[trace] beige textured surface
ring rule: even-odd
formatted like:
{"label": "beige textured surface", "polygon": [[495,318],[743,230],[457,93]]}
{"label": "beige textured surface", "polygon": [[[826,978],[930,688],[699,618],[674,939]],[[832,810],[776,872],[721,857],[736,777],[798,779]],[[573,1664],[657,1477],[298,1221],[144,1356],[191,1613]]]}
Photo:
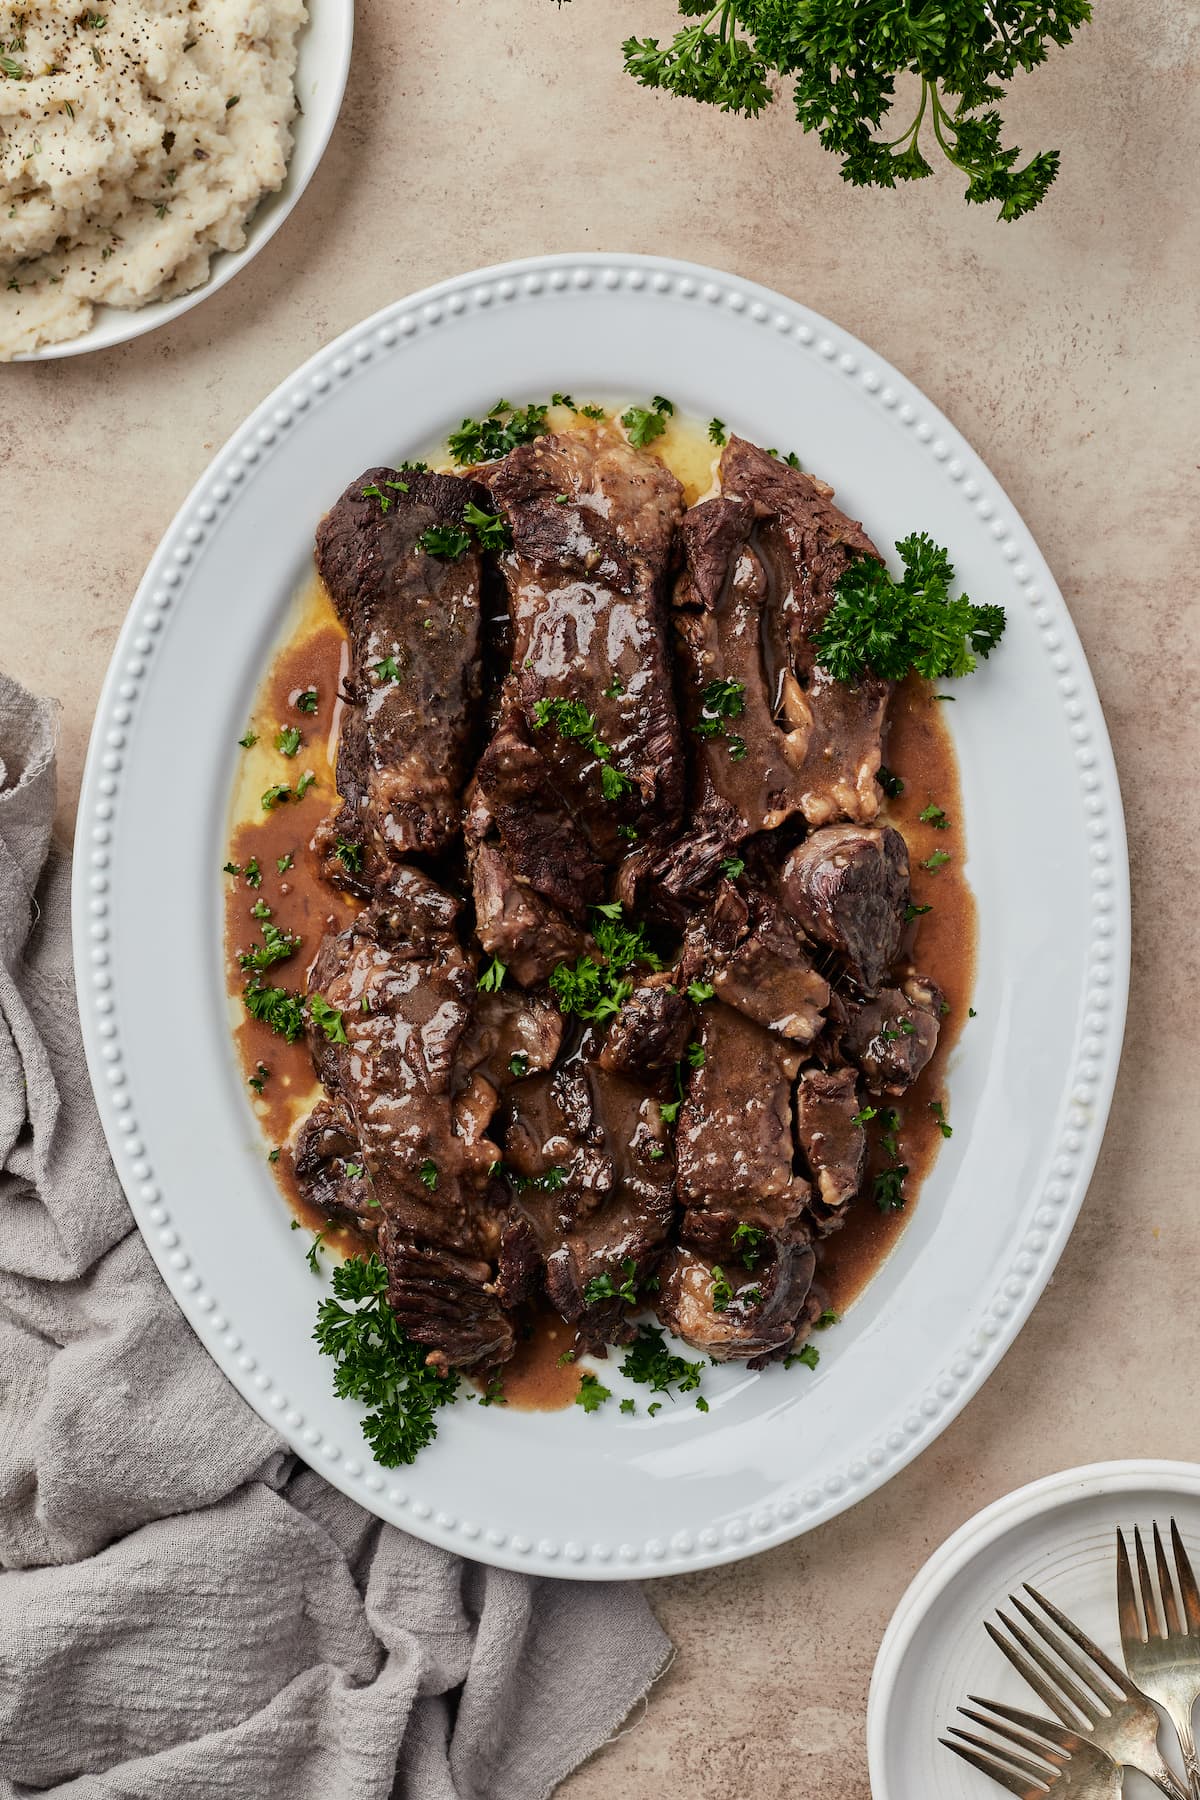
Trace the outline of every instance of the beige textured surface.
{"label": "beige textured surface", "polygon": [[1010,228],[962,204],[952,170],[896,195],[851,191],[785,112],[752,125],[637,90],[619,71],[620,38],[669,24],[670,0],[436,0],[362,0],[348,101],[328,156],[298,212],[248,273],[171,328],[100,356],[0,371],[0,503],[6,566],[0,613],[0,665],[63,701],[63,821],[69,820],[94,701],[118,625],[152,548],[207,459],[253,404],[326,339],[402,292],[475,264],[557,248],[623,248],[680,254],[762,279],[828,313],[910,374],[975,443],[1014,498],[1058,575],[1091,659],[1116,746],[1128,814],[1135,893],[1134,984],[1124,1066],[1100,1169],[1058,1276],[999,1373],[931,1451],[877,1496],[795,1545],[715,1574],[658,1583],[652,1596],[680,1651],[642,1722],[567,1784],[571,1800],[755,1794],[757,1800],[860,1800],[868,1793],[862,1728],[872,1658],[894,1602],[929,1551],[985,1501],[1046,1471],[1099,1457],[1197,1454],[1198,1387],[1194,1356],[1164,1355],[1195,1317],[1197,1113],[1194,831],[1186,824],[1198,776],[1200,623],[1195,598],[1200,11],[1181,0],[1098,0],[1098,23],[1021,85],[1008,114],[1027,145],[1060,144],[1065,168],[1042,212]]}

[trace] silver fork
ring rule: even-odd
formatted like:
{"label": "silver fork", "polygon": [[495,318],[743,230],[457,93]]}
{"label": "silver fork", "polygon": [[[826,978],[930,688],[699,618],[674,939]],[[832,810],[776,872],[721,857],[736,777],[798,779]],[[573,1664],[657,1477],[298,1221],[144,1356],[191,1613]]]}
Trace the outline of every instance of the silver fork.
{"label": "silver fork", "polygon": [[1118,1615],[1123,1654],[1129,1672],[1143,1690],[1162,1707],[1176,1727],[1194,1800],[1200,1800],[1200,1768],[1192,1728],[1192,1712],[1200,1693],[1200,1592],[1174,1518],[1170,1520],[1170,1531],[1182,1616],[1157,1523],[1153,1523],[1153,1541],[1158,1583],[1157,1596],[1138,1527],[1134,1529],[1134,1541],[1145,1634],[1138,1613],[1129,1558],[1122,1532],[1117,1531],[1117,1577]]}
{"label": "silver fork", "polygon": [[[1047,1791],[1060,1790],[1072,1800],[1121,1800],[1122,1776],[1120,1768],[1086,1739],[1040,1717],[984,1701],[975,1702],[1001,1715],[993,1718],[964,1706],[957,1709],[964,1717],[983,1726],[1007,1742],[1001,1744],[951,1726],[939,1742],[1022,1800],[1042,1800]],[[1036,1761],[1018,1752],[1027,1750]]]}
{"label": "silver fork", "polygon": [[[1055,1630],[1013,1595],[1009,1600],[1025,1622],[1060,1661],[1056,1664],[1040,1645],[1002,1612],[997,1613],[1013,1643],[987,1621],[984,1629],[1016,1670],[1064,1725],[1092,1743],[1116,1763],[1138,1769],[1173,1800],[1189,1800],[1189,1795],[1160,1756],[1156,1740],[1161,1723],[1152,1703],[1117,1665],[1050,1601],[1025,1583],[1025,1591],[1059,1629]],[[1061,1662],[1078,1680],[1064,1673]]]}

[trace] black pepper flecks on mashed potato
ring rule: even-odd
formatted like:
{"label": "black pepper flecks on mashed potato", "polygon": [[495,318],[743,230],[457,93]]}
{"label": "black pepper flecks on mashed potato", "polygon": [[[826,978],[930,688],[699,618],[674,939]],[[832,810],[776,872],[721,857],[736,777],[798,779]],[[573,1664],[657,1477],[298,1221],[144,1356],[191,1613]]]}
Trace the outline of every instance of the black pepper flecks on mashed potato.
{"label": "black pepper flecks on mashed potato", "polygon": [[94,8],[69,13],[52,4],[0,2],[0,361],[47,343],[65,341],[88,329],[96,304],[135,308],[189,291],[207,278],[213,252],[243,247],[248,220],[261,197],[283,183],[292,146],[297,33],[307,16],[302,0],[211,0],[193,10],[186,0],[97,0]]}

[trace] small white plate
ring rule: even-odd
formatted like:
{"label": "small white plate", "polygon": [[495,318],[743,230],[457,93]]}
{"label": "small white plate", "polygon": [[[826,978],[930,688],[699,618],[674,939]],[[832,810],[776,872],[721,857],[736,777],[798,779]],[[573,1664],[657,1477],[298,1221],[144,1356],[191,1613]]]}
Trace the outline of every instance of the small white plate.
{"label": "small white plate", "polygon": [[[1128,883],[1121,804],[1104,722],[1080,644],[1051,574],[1008,498],[972,449],[919,391],[866,347],[798,303],[734,276],[658,257],[580,254],[543,257],[454,278],[387,308],[321,351],[251,415],[201,478],[154,556],[122,632],[98,709],[80,803],[75,870],[75,933],[80,1011],[98,1105],[132,1209],[181,1307],[234,1385],[324,1474],[382,1517],[456,1551],[510,1567],[597,1579],[664,1573],[733,1560],[808,1530],[881,1485],[944,1429],[1016,1337],[1062,1251],[1098,1152],[1119,1058],[1129,970]],[[883,547],[917,528],[949,546],[967,592],[1009,609],[1005,643],[947,708],[961,769],[969,877],[979,906],[976,1018],[965,1026],[947,1082],[953,1141],[945,1145],[897,1248],[837,1329],[822,1335],[820,1368],[706,1371],[710,1411],[521,1413],[459,1405],[413,1468],[386,1472],[372,1463],[354,1404],[338,1398],[311,1335],[319,1292],[271,1175],[230,1037],[221,933],[229,798],[248,708],[311,563],[314,526],[345,485],[370,464],[414,454],[502,391],[520,405],[560,389],[590,396],[667,393],[685,414],[720,417],[758,443],[793,446]]]}
{"label": "small white plate", "polygon": [[[1046,1710],[986,1635],[982,1624],[1026,1581],[1048,1597],[1119,1664],[1121,1660],[1116,1604],[1115,1530],[1175,1518],[1191,1558],[1200,1568],[1200,1465],[1150,1460],[1101,1463],[1058,1473],[1008,1494],[971,1519],[927,1561],[901,1600],[882,1642],[872,1679],[867,1728],[872,1800],[990,1800],[1002,1790],[937,1742],[950,1724],[976,1729],[955,1715],[971,1694],[1042,1712]],[[1125,1783],[1125,1800],[1152,1800],[1158,1790],[1137,1772],[1129,1771]],[[1159,1743],[1167,1760],[1183,1775],[1170,1726],[1164,1727]]]}
{"label": "small white plate", "polygon": [[90,329],[67,341],[45,345],[12,358],[14,362],[48,361],[112,347],[166,324],[202,302],[236,276],[271,239],[296,206],[320,163],[341,107],[349,72],[354,24],[353,0],[307,0],[310,17],[297,39],[298,57],[295,85],[299,109],[292,125],[293,147],[282,188],[262,198],[248,224],[246,242],[240,251],[215,253],[207,281],[185,294],[136,309],[97,306]]}

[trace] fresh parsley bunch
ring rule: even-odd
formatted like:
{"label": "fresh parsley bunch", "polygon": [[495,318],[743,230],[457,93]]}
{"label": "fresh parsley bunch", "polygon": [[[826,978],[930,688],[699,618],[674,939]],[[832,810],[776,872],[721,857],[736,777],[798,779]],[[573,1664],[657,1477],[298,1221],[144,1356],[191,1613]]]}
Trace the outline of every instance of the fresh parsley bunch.
{"label": "fresh parsley bunch", "polygon": [[[973,203],[999,202],[999,218],[1012,221],[1040,204],[1059,170],[1059,152],[1042,150],[1019,167],[1020,150],[1002,143],[1003,122],[996,107],[1013,75],[1045,61],[1049,44],[1065,45],[1092,14],[1091,0],[718,0],[679,0],[679,12],[690,21],[664,46],[657,38],[629,38],[623,46],[626,70],[643,84],[753,117],[772,101],[775,74],[791,79],[798,122],[842,159],[842,177],[856,186],[891,187],[932,173],[921,142],[924,127],[945,157],[967,177],[966,199]],[[915,115],[898,135],[880,135],[895,95],[895,79],[904,73],[921,78]]]}
{"label": "fresh parsley bunch", "polygon": [[974,603],[965,595],[951,596],[954,568],[947,551],[923,533],[910,535],[895,545],[905,571],[897,582],[882,563],[866,557],[848,567],[836,584],[834,602],[813,639],[818,663],[838,681],[850,682],[869,672],[888,680],[901,680],[911,668],[929,680],[966,676],[999,644],[1007,620],[1002,606]]}

